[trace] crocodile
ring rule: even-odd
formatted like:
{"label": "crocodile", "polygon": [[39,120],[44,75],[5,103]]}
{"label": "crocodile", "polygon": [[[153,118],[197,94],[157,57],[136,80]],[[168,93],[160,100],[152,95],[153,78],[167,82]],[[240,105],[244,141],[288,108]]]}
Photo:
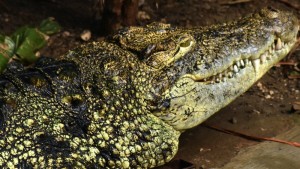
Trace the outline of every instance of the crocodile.
{"label": "crocodile", "polygon": [[167,24],[155,23],[142,27],[128,27],[100,42],[93,42],[77,47],[58,59],[42,57],[32,66],[25,67],[17,62],[11,62],[0,78],[0,168],[151,168],[165,164],[173,158],[178,149],[178,139],[182,132],[201,123],[243,93],[275,64],[285,56],[296,44],[299,27],[298,19],[292,13],[270,8],[265,8],[257,12],[232,22],[205,27],[188,28],[181,28],[173,27]]}

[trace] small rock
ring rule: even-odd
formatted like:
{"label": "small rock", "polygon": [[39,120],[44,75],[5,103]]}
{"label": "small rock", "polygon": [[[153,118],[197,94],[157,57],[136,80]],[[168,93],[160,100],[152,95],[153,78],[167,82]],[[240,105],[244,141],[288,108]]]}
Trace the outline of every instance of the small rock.
{"label": "small rock", "polygon": [[82,40],[86,41],[90,40],[91,36],[91,31],[89,30],[84,30],[81,34],[81,36],[80,36]]}
{"label": "small rock", "polygon": [[71,35],[69,31],[65,31],[62,33],[63,37],[67,37]]}
{"label": "small rock", "polygon": [[292,109],[296,111],[300,110],[300,102],[294,102],[292,106]]}
{"label": "small rock", "polygon": [[266,129],[265,128],[261,128],[260,127],[261,131],[266,131]]}
{"label": "small rock", "polygon": [[151,19],[150,15],[144,11],[139,11],[137,15],[137,18],[140,20],[147,20]]}
{"label": "small rock", "polygon": [[236,124],[238,122],[236,117],[234,117],[230,119],[229,122],[233,124]]}
{"label": "small rock", "polygon": [[200,148],[200,152],[208,152],[212,150],[209,148]]}
{"label": "small rock", "polygon": [[260,81],[259,83],[258,81],[257,86],[262,93],[264,93],[268,91],[268,90]]}
{"label": "small rock", "polygon": [[206,159],[204,160],[208,163],[212,162],[210,160]]}
{"label": "small rock", "polygon": [[257,84],[258,88],[260,88],[261,89],[263,85],[261,84],[263,83],[259,82]]}
{"label": "small rock", "polygon": [[265,98],[267,99],[271,99],[272,98],[271,95],[266,95]]}
{"label": "small rock", "polygon": [[35,54],[36,57],[40,57],[41,54],[38,50]]}
{"label": "small rock", "polygon": [[252,111],[258,115],[262,114],[261,113],[261,112],[255,109]]}

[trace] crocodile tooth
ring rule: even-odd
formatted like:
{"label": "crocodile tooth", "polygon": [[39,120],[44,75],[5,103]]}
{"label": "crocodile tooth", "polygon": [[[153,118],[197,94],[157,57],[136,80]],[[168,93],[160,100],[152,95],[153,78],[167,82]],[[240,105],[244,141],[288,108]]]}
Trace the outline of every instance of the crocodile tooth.
{"label": "crocodile tooth", "polygon": [[272,51],[272,48],[269,48],[269,52],[271,55]]}
{"label": "crocodile tooth", "polygon": [[233,77],[233,73],[231,72],[229,72],[228,75],[229,78],[232,78]]}
{"label": "crocodile tooth", "polygon": [[273,42],[272,45],[271,49],[274,50],[275,48],[275,44]]}
{"label": "crocodile tooth", "polygon": [[278,38],[276,43],[275,50],[280,50],[282,47],[282,43],[280,38]]}
{"label": "crocodile tooth", "polygon": [[240,63],[242,67],[245,67],[245,64],[243,60],[241,60]]}
{"label": "crocodile tooth", "polygon": [[245,59],[244,61],[245,65],[248,65],[249,63],[249,59]]}
{"label": "crocodile tooth", "polygon": [[216,77],[214,76],[209,80],[214,81],[215,81]]}
{"label": "crocodile tooth", "polygon": [[267,56],[267,54],[265,53],[263,54],[262,54],[260,58],[261,62],[261,63],[265,63]]}
{"label": "crocodile tooth", "polygon": [[236,64],[239,68],[241,66],[240,61],[237,61]]}
{"label": "crocodile tooth", "polygon": [[257,71],[260,63],[260,59],[254,59],[256,60],[252,60],[252,64],[254,68],[255,71]]}
{"label": "crocodile tooth", "polygon": [[237,65],[235,65],[234,64],[233,69],[236,74],[238,72],[238,68]]}

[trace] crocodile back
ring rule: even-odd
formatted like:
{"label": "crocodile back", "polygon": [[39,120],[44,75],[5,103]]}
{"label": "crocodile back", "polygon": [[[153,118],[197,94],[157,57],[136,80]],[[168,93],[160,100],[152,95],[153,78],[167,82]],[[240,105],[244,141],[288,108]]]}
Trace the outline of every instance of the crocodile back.
{"label": "crocodile back", "polygon": [[[70,52],[61,59],[57,60],[48,58],[42,58],[33,66],[29,68],[13,63],[0,77],[0,168],[60,168],[64,167],[71,168],[122,168],[137,167],[148,168],[163,164],[171,159],[177,151],[179,133],[149,112],[138,100],[136,90],[133,86],[131,72],[135,66],[128,64],[129,60],[131,64],[137,63],[133,54],[123,51],[116,46],[106,43],[92,43],[87,45],[89,50],[85,51],[86,46],[80,47]],[[107,45],[114,49],[110,50]]]}

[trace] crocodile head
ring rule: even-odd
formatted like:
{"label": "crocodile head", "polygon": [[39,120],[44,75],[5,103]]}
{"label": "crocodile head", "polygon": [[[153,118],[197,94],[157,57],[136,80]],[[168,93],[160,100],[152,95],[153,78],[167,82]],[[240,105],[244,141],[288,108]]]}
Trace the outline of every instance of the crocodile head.
{"label": "crocodile head", "polygon": [[[266,8],[252,15],[231,23],[218,25],[204,28],[196,28],[182,31],[178,30],[173,32],[187,33],[194,37],[190,41],[195,43],[189,43],[195,47],[191,47],[186,51],[184,58],[190,62],[189,68],[184,70],[178,78],[162,93],[162,101],[160,102],[159,109],[154,111],[154,114],[178,130],[184,130],[195,126],[199,124],[228,104],[244,92],[260,78],[292,49],[296,42],[299,26],[298,19],[290,13],[277,10],[270,8]],[[177,65],[184,63],[178,61]]]}

